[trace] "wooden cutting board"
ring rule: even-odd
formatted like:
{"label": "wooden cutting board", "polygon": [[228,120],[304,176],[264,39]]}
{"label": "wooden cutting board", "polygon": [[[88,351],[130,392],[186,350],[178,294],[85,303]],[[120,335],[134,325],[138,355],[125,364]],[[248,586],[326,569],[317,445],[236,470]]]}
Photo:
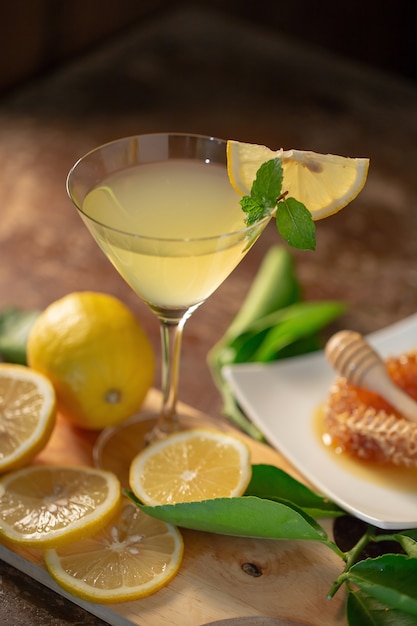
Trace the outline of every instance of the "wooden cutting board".
{"label": "wooden cutting board", "polygon": [[[264,540],[231,537],[186,530],[182,530],[185,546],[183,562],[179,573],[168,585],[149,598],[110,606],[87,603],[70,596],[56,585],[44,568],[41,551],[22,549],[10,550],[0,545],[0,558],[26,573],[114,626],[130,624],[148,626],[199,626],[211,624],[221,625],[282,626],[299,624],[313,626],[336,626],[346,624],[344,613],[345,596],[342,590],[330,601],[325,597],[334,580],[342,571],[342,562],[327,548],[315,542]],[[35,462],[54,464],[91,464],[95,435],[73,428],[58,416],[58,422],[49,444]],[[266,463],[278,466],[296,477],[301,478],[278,452],[241,434],[250,446],[253,463]],[[181,410],[190,425],[216,426],[224,430],[233,430],[224,420],[215,420],[182,405]],[[149,407],[159,406],[159,393],[152,392],[147,403]],[[127,452],[124,448],[116,457],[124,457]]]}

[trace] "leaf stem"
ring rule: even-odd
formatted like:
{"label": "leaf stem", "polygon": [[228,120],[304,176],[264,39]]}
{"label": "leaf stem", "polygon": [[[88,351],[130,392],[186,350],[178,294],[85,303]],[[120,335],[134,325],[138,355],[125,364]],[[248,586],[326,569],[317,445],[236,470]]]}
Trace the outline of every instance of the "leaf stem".
{"label": "leaf stem", "polygon": [[336,593],[348,577],[348,573],[353,564],[357,561],[358,557],[365,547],[371,540],[373,536],[372,527],[368,526],[366,531],[352,548],[346,552],[339,552],[345,562],[345,566],[342,573],[334,582],[327,595],[328,599],[333,598]]}
{"label": "leaf stem", "polygon": [[346,561],[346,553],[341,550],[340,549],[337,545],[337,544],[332,541],[328,540],[328,541],[323,542],[326,546],[330,548],[334,553],[344,561]]}
{"label": "leaf stem", "polygon": [[287,196],[289,192],[287,191],[285,191],[281,193],[276,200],[276,205],[281,201]]}

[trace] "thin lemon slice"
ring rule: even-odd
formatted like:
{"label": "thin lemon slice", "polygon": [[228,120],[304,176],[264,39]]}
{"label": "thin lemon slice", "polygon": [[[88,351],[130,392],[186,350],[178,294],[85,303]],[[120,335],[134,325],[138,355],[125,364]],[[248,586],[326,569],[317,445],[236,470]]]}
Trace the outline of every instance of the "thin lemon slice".
{"label": "thin lemon slice", "polygon": [[241,439],[221,432],[199,429],[182,432],[172,435],[151,445],[135,457],[130,468],[130,486],[135,495],[144,503],[150,505],[171,504],[223,497],[239,496],[243,494],[251,477],[250,451]]}
{"label": "thin lemon slice", "polygon": [[183,552],[183,541],[180,533],[175,527],[150,517],[131,504],[126,504],[118,515],[102,530],[92,537],[58,549],[49,549],[44,554],[46,566],[52,576],[63,588],[76,596],[88,601],[103,603],[112,603],[133,600],[150,595],[166,585],[176,574],[181,564]]}
{"label": "thin lemon slice", "polygon": [[7,364],[0,364],[0,473],[21,467],[35,457],[45,446],[49,439],[55,424],[56,410],[56,398],[54,388],[46,377],[24,366]]}
{"label": "thin lemon slice", "polygon": [[329,216],[337,212],[347,205],[360,193],[366,182],[369,166],[369,158],[351,158],[328,154],[321,154],[310,151],[290,150],[286,151],[282,149],[275,151],[261,145],[245,143],[229,140],[227,144],[227,159],[229,180],[236,191],[242,195],[250,194],[253,181],[260,166],[267,161],[278,157],[282,159],[283,175],[283,192],[288,191],[289,195],[305,205],[315,221]]}
{"label": "thin lemon slice", "polygon": [[114,514],[119,506],[121,498],[121,486],[115,475],[106,471],[84,467],[31,466],[6,474],[0,481],[0,536],[13,543],[38,548],[55,547],[92,534],[105,525]]}

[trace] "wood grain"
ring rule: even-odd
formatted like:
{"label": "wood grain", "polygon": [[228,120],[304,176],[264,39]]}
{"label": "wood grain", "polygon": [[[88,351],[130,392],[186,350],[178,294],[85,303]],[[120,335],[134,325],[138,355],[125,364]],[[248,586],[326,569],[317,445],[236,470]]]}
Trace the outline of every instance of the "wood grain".
{"label": "wood grain", "polygon": [[[242,618],[289,619],[313,626],[335,626],[344,624],[343,610],[344,594],[340,594],[330,602],[325,597],[333,581],[341,573],[342,562],[324,546],[312,542],[263,540],[225,536],[187,530],[183,530],[185,553],[180,572],[169,585],[150,597],[137,601],[108,606],[89,604],[71,597],[55,585],[44,568],[42,553],[36,550],[0,547],[0,558],[45,584],[111,624],[118,625],[127,620],[133,624],[151,626],[195,626],[232,618],[237,625]],[[60,417],[49,444],[37,459],[36,463],[89,465],[92,461],[92,449],[96,436],[73,427]],[[270,447],[239,434],[250,445],[252,462],[273,464],[298,477],[297,473],[279,453]],[[181,404],[182,421],[189,426],[208,426],[228,430],[234,430],[222,420],[210,418],[186,406]],[[113,456],[128,459],[137,451],[139,443],[130,436],[126,439],[132,443]],[[146,409],[153,410],[159,406],[160,394],[153,389],[148,397]]]}

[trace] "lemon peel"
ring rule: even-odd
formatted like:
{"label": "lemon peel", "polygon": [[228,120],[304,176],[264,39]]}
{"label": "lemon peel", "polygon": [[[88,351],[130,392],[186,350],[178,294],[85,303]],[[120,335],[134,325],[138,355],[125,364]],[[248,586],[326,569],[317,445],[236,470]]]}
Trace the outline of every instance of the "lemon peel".
{"label": "lemon peel", "polygon": [[0,473],[13,470],[23,466],[31,461],[46,445],[54,429],[56,418],[56,396],[53,386],[45,376],[23,365],[7,364],[0,364]]}

